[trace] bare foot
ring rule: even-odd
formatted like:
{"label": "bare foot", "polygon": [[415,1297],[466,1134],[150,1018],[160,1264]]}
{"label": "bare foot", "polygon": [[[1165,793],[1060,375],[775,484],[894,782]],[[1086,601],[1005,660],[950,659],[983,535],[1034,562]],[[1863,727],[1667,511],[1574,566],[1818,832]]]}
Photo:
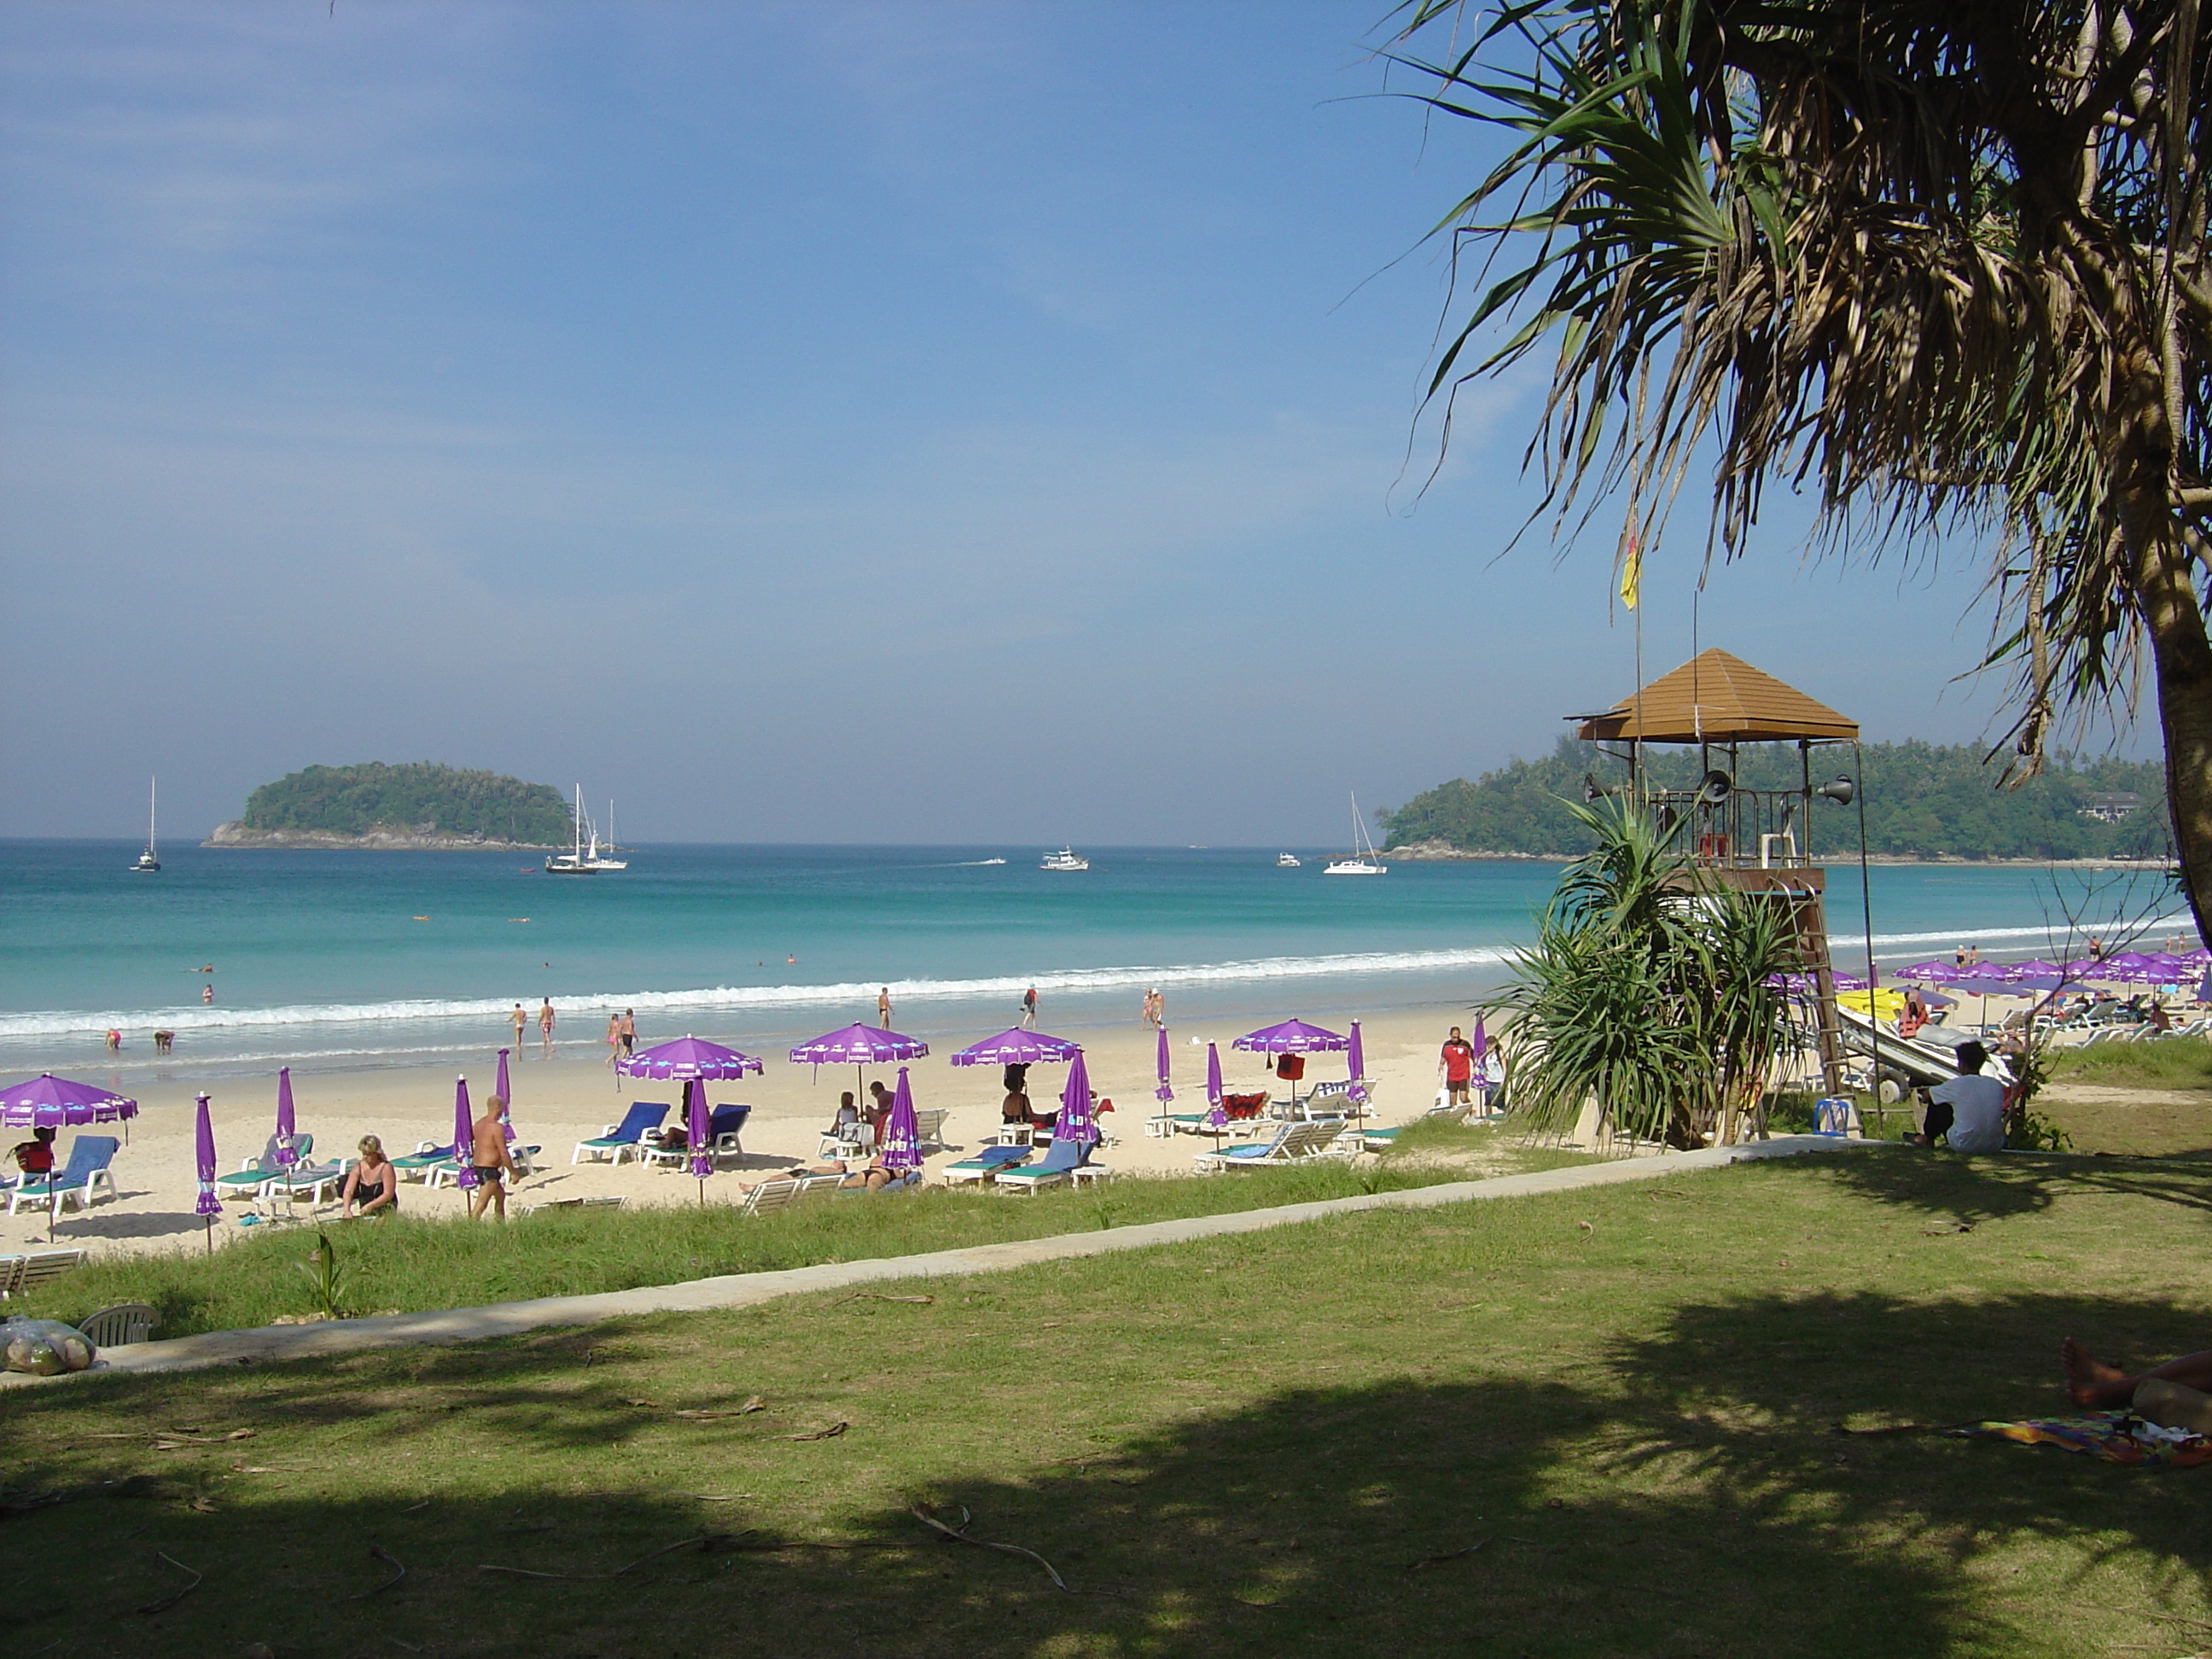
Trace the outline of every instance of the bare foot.
{"label": "bare foot", "polygon": [[2061,1346],[2061,1364],[2066,1378],[2066,1394],[2075,1406],[2091,1407],[2124,1403],[2132,1392],[2127,1374],[2114,1366],[2096,1360],[2084,1352],[2076,1340],[2069,1336],[2063,1340]]}

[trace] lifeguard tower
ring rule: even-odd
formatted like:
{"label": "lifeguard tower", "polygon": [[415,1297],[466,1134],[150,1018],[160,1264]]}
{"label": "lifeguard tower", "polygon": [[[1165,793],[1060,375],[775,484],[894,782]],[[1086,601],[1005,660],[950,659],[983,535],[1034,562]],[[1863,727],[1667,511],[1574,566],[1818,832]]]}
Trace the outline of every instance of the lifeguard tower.
{"label": "lifeguard tower", "polygon": [[[1814,833],[1816,799],[1849,806],[1857,797],[1857,722],[1724,651],[1714,647],[1646,685],[1601,714],[1569,716],[1578,723],[1577,735],[1626,768],[1626,782],[1608,783],[1590,774],[1585,792],[1590,799],[1621,793],[1646,803],[1692,860],[1692,881],[1759,896],[1785,908],[1800,960],[1812,984],[1815,1041],[1827,1093],[1844,1093],[1843,1040],[1837,1010],[1824,903],[1826,870],[1816,860]],[[1738,783],[1739,746],[1746,744],[1792,744],[1799,750],[1799,776],[1796,787],[1747,789]],[[1698,748],[1700,779],[1692,788],[1666,787],[1651,777],[1642,750],[1649,744]],[[1814,782],[1814,749],[1846,744],[1851,747],[1853,772]],[[1863,803],[1859,854],[1863,872]]]}

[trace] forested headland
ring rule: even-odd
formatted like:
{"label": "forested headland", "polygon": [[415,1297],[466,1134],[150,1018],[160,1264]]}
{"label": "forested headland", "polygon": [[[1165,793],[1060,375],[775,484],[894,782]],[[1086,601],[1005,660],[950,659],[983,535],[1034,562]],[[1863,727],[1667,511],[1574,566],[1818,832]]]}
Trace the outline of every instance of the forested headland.
{"label": "forested headland", "polygon": [[[1913,742],[1864,744],[1858,782],[1864,793],[1869,851],[1884,856],[1983,860],[2163,857],[2170,845],[2161,764],[2055,754],[2042,774],[2016,788],[1998,788],[2001,763],[1984,765],[1983,748]],[[1623,769],[1588,745],[1564,736],[1550,757],[1515,760],[1473,781],[1455,778],[1378,815],[1391,848],[1432,842],[1469,854],[1575,855],[1589,849],[1586,834],[1561,805],[1561,798],[1581,800],[1587,773],[1608,784],[1620,781]],[[1748,745],[1741,751],[1735,781],[1747,789],[1796,788],[1801,778],[1799,756],[1793,745]],[[1649,770],[1668,787],[1693,787],[1699,773],[1698,751],[1654,747],[1644,750]],[[1814,831],[1819,848],[1857,848],[1857,811],[1816,802]],[[1815,782],[1854,767],[1849,747],[1831,747],[1813,752]],[[2092,816],[2093,796],[2135,795],[2141,804],[2113,822]]]}
{"label": "forested headland", "polygon": [[301,846],[538,847],[563,844],[571,838],[570,808],[554,788],[481,769],[463,769],[428,763],[394,764],[372,763],[349,766],[311,766],[253,790],[240,820],[219,827],[209,846]]}

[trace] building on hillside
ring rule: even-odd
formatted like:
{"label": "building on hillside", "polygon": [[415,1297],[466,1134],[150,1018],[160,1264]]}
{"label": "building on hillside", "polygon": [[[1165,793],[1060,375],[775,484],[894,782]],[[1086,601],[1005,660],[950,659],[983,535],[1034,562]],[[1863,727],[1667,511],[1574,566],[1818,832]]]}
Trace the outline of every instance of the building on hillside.
{"label": "building on hillside", "polygon": [[2125,821],[2142,806],[2142,796],[2133,792],[2097,792],[2088,795],[2086,803],[2078,810],[2081,816],[2107,823]]}

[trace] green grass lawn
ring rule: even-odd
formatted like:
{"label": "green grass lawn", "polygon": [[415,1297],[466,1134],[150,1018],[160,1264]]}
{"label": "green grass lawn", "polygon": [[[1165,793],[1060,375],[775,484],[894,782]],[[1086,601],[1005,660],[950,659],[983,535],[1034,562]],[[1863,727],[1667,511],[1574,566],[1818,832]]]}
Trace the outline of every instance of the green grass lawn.
{"label": "green grass lawn", "polygon": [[[1295,1170],[1235,1171],[1212,1177],[1124,1179],[1100,1187],[1018,1196],[969,1188],[881,1197],[819,1194],[775,1216],[747,1219],[731,1209],[735,1183],[709,1182],[708,1206],[542,1212],[501,1226],[464,1219],[363,1221],[325,1226],[346,1280],[342,1303],[350,1312],[412,1311],[632,1288],[717,1275],[897,1255],[1349,1195],[1467,1178],[1455,1157],[1522,1170],[1585,1161],[1580,1155],[1522,1146],[1494,1128],[1467,1128],[1441,1121],[1411,1127],[1389,1157],[1353,1164],[1334,1158]],[[295,1225],[229,1243],[210,1257],[196,1241],[168,1254],[114,1259],[64,1276],[9,1310],[70,1320],[118,1302],[145,1301],[160,1310],[161,1337],[258,1325],[315,1308],[301,1264],[318,1243],[314,1227]]]}
{"label": "green grass lawn", "polygon": [[[1106,1656],[1338,1654],[2021,1656],[2196,1652],[2212,1634],[2205,1472],[2158,1474],[1998,1443],[1837,1437],[1833,1423],[1943,1422],[2051,1409],[2058,1336],[2138,1360],[2208,1344],[2212,1170],[2196,1164],[1857,1152],[1574,1193],[1342,1219],[993,1276],[889,1286],[928,1303],[826,1294],[721,1314],[659,1316],[488,1344],[167,1376],[112,1376],[0,1394],[9,1463],[7,1638],[18,1654],[236,1656],[258,1642],[281,1654]],[[939,1541],[911,1512],[916,1504],[1049,1560],[1066,1590],[1030,1559]]]}
{"label": "green grass lawn", "polygon": [[2049,1079],[2055,1085],[2074,1082],[2106,1086],[2133,1086],[2165,1090],[2212,1089],[2212,1042],[2199,1039],[2172,1039],[2152,1042],[2054,1049],[2050,1056]]}

